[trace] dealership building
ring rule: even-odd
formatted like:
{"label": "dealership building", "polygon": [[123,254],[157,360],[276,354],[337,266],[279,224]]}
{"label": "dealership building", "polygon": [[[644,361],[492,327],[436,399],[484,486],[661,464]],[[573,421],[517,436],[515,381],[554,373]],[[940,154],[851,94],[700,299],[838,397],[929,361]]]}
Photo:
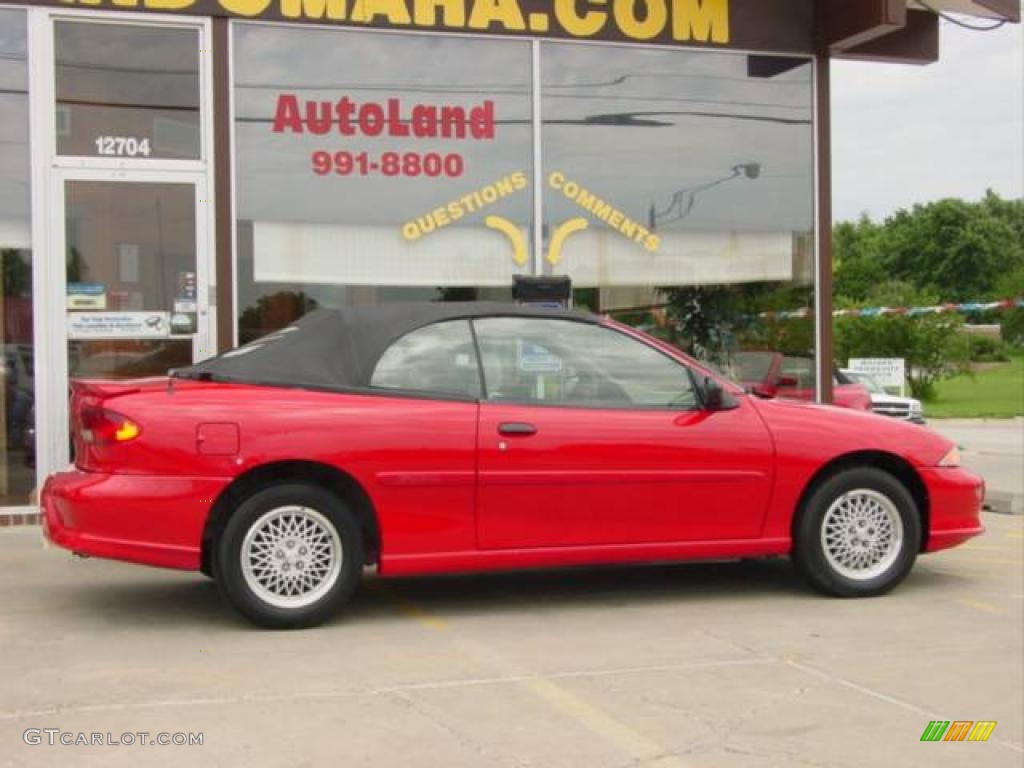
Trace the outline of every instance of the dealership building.
{"label": "dealership building", "polygon": [[777,351],[806,364],[791,373],[804,391],[828,401],[832,386],[830,207],[830,58],[925,64],[939,57],[939,24],[944,13],[1020,22],[1018,0],[235,0],[0,0],[0,240],[5,397],[0,408],[0,524],[33,520],[35,489],[45,474],[68,463],[68,379],[157,375],[280,328],[311,309],[416,300],[512,299],[516,275],[569,277],[574,303],[652,330],[726,370],[738,351]]}

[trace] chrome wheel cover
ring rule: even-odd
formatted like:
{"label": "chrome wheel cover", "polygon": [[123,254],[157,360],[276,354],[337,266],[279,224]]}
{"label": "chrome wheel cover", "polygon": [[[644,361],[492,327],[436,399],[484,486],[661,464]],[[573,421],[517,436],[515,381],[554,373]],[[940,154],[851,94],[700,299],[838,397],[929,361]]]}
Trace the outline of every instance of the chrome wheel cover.
{"label": "chrome wheel cover", "polygon": [[825,513],[821,528],[821,544],[826,559],[831,568],[844,577],[856,581],[866,581],[877,577],[889,570],[899,556],[903,546],[904,531],[901,516],[895,504],[888,496],[870,489],[856,489],[847,492],[833,501]]}
{"label": "chrome wheel cover", "polygon": [[323,514],[309,507],[295,505],[275,508],[260,516],[248,530],[241,546],[240,558],[243,577],[247,586],[261,601],[279,608],[301,608],[315,603],[331,590],[340,576],[343,554],[342,542],[336,528]]}

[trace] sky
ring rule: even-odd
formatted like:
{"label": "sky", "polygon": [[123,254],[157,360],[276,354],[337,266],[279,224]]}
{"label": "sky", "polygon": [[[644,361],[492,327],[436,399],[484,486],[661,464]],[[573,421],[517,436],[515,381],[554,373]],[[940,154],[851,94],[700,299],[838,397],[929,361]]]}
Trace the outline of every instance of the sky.
{"label": "sky", "polygon": [[1024,25],[1006,25],[993,32],[970,32],[944,21],[941,25],[941,60],[933,65],[916,66],[840,61],[833,62],[833,204],[835,221],[854,219],[865,213],[879,221],[899,209],[947,197],[977,200],[989,187],[1004,197],[1020,198],[1024,193]]}

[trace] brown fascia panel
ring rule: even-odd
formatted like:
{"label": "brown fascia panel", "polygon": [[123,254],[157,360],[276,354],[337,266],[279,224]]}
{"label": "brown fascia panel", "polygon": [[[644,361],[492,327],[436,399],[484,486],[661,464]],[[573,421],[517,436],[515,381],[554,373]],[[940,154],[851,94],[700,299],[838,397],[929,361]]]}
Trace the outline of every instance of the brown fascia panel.
{"label": "brown fascia panel", "polygon": [[939,17],[933,13],[910,9],[908,13],[906,26],[889,34],[858,46],[835,53],[835,58],[895,63],[916,64],[920,65],[932,63],[939,59]]}
{"label": "brown fascia panel", "polygon": [[1020,23],[1021,19],[1021,7],[1020,0],[973,0],[974,4],[982,7],[1014,23]]}
{"label": "brown fascia panel", "polygon": [[887,35],[904,27],[907,21],[908,11],[905,0],[818,0],[816,9],[819,38],[823,48],[836,53],[858,46]]}

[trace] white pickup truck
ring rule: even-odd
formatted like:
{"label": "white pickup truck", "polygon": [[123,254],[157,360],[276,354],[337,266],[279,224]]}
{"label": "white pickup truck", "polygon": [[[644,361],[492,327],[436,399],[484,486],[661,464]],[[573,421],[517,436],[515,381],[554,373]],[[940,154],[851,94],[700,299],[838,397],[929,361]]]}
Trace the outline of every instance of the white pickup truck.
{"label": "white pickup truck", "polygon": [[925,424],[921,403],[918,399],[889,394],[879,381],[869,374],[857,372],[847,369],[842,369],[841,373],[854,382],[862,385],[868,389],[871,398],[872,410],[877,413],[920,424]]}

